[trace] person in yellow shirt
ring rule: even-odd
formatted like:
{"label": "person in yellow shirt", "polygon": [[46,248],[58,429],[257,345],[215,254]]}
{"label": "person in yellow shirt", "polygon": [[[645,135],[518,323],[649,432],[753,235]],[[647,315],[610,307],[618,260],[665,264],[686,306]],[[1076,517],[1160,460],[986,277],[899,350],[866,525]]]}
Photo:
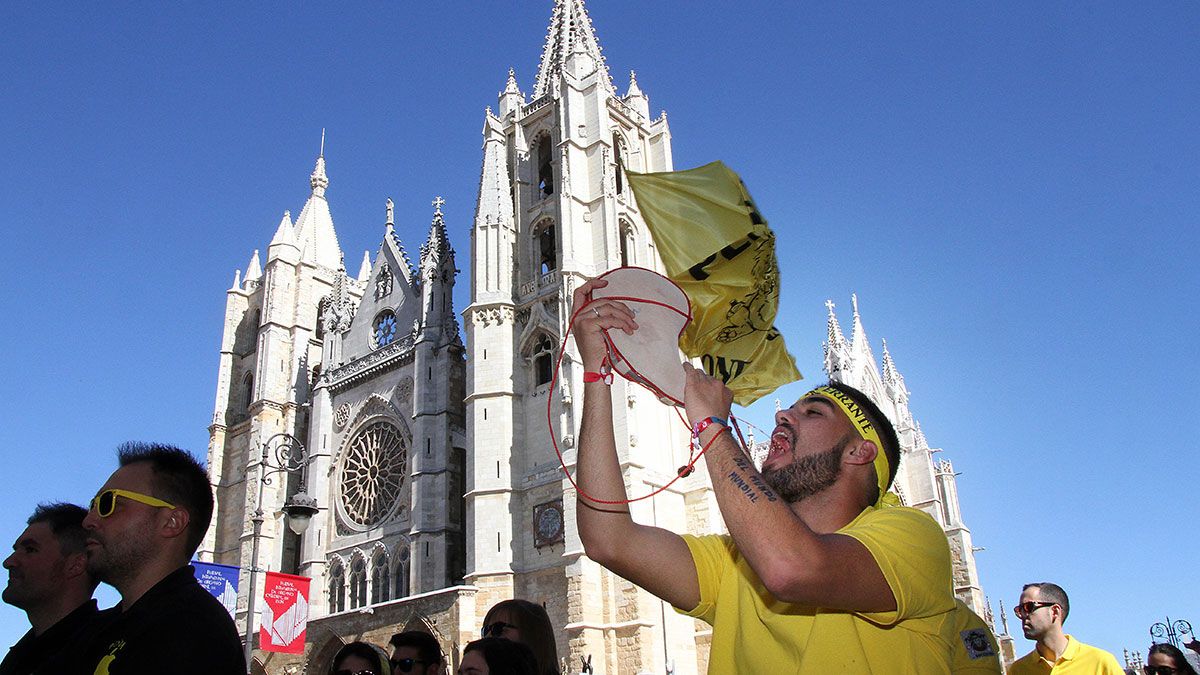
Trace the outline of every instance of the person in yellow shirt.
{"label": "person in yellow shirt", "polygon": [[1000,662],[999,649],[991,629],[984,620],[960,599],[955,599],[954,621],[952,625],[953,633],[951,638],[952,652],[951,671],[954,675],[984,673],[999,675],[1003,672]]}
{"label": "person in yellow shirt", "polygon": [[1009,675],[1037,675],[1048,673],[1059,675],[1123,675],[1124,671],[1111,653],[1082,643],[1062,630],[1069,611],[1069,597],[1059,585],[1047,582],[1025,584],[1019,602],[1014,608],[1014,612],[1021,621],[1025,637],[1036,641],[1034,650],[1013,663],[1009,670]]}
{"label": "person in yellow shirt", "polygon": [[709,447],[704,456],[729,536],[689,536],[634,522],[627,509],[614,505],[627,498],[614,438],[611,391],[602,369],[605,353],[603,330],[636,332],[635,316],[623,302],[590,297],[605,280],[592,280],[575,291],[573,331],[585,371],[584,400],[577,466],[577,525],[588,557],[713,627],[709,673],[812,673],[937,674],[950,672],[954,601],[949,547],[941,527],[924,511],[900,506],[888,490],[897,468],[900,447],[889,421],[863,393],[837,382],[815,389],[778,415],[761,473],[727,432],[732,393],[723,383],[686,364],[685,413],[700,444]]}

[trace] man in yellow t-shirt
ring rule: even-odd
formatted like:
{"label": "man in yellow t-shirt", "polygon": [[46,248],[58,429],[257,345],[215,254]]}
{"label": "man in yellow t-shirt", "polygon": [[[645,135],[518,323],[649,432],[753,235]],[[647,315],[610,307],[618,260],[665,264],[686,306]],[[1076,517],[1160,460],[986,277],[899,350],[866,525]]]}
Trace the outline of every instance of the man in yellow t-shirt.
{"label": "man in yellow t-shirt", "polygon": [[603,279],[586,283],[575,292],[573,330],[584,368],[584,402],[577,466],[577,523],[587,556],[687,613],[713,625],[709,673],[950,673],[954,601],[949,546],[940,526],[926,513],[902,506],[887,490],[895,476],[900,447],[889,421],[863,393],[837,382],[815,389],[778,414],[769,452],[760,472],[727,433],[732,394],[723,383],[686,364],[685,413],[701,446],[729,537],[685,536],[634,522],[621,502],[627,498],[613,432],[612,397],[604,371],[604,330],[638,330],[631,308],[616,299],[593,299],[590,292],[607,284]]}
{"label": "man in yellow t-shirt", "polygon": [[1069,612],[1069,600],[1064,590],[1056,584],[1045,582],[1024,585],[1020,601],[1013,610],[1021,620],[1025,637],[1036,641],[1035,650],[1011,664],[1009,675],[1039,675],[1047,673],[1058,675],[1123,675],[1125,671],[1119,665],[1114,655],[1101,649],[1084,644],[1063,632],[1063,625]]}

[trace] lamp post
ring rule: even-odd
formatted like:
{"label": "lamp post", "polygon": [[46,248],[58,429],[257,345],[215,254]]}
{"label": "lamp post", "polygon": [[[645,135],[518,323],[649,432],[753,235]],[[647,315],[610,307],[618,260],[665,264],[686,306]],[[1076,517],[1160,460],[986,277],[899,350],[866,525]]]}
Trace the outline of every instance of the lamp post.
{"label": "lamp post", "polygon": [[1192,630],[1192,626],[1187,620],[1181,619],[1174,621],[1167,617],[1165,622],[1159,622],[1151,625],[1149,631],[1152,638],[1152,642],[1167,642],[1178,649],[1182,646],[1180,641],[1183,636],[1190,635],[1195,636]]}
{"label": "lamp post", "polygon": [[[253,623],[256,599],[256,583],[261,527],[264,520],[263,499],[265,486],[271,483],[271,475],[279,473],[293,473],[303,470],[310,458],[308,451],[298,439],[288,433],[277,433],[269,438],[261,447],[256,503],[255,509],[250,518],[253,524],[252,547],[249,575],[244,653],[248,675],[252,672]],[[300,490],[288,500],[283,509],[289,528],[298,536],[302,535],[311,521],[312,516],[319,512],[316,499],[307,495],[302,482]]]}

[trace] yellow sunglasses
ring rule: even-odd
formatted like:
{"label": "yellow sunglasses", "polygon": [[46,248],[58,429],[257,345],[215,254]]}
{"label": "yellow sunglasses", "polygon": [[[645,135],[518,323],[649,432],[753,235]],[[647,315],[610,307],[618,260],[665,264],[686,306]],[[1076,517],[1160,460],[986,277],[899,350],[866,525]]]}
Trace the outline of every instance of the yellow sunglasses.
{"label": "yellow sunglasses", "polygon": [[106,518],[114,512],[116,504],[116,498],[119,496],[154,507],[173,509],[177,506],[145,494],[119,489],[109,489],[103,491],[94,497],[90,504],[91,509],[95,510],[100,517]]}

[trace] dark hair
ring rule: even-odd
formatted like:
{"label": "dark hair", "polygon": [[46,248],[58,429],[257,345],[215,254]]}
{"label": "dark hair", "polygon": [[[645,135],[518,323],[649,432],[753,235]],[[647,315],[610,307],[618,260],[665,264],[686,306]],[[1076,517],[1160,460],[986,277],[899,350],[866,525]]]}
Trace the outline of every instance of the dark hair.
{"label": "dark hair", "polygon": [[[889,466],[889,473],[885,486],[890,487],[897,473],[900,460],[900,446],[898,438],[893,426],[888,418],[874,402],[863,392],[851,386],[841,382],[830,381],[827,386],[844,394],[853,400],[866,414],[868,420],[879,434]],[[873,504],[880,498],[878,485],[871,485],[868,495],[868,504]]]}
{"label": "dark hair", "polygon": [[138,463],[149,463],[153,471],[153,495],[188,511],[190,518],[186,543],[189,557],[194,554],[203,539],[212,518],[214,503],[212,488],[206,470],[190,453],[173,446],[155,443],[127,442],[118,447],[119,466],[123,467]]}
{"label": "dark hair", "polygon": [[1172,659],[1179,675],[1197,675],[1196,671],[1187,660],[1182,651],[1173,645],[1168,643],[1155,643],[1150,646],[1147,653],[1147,663],[1150,655],[1157,653],[1165,654]]}
{"label": "dark hair", "polygon": [[390,664],[387,655],[383,653],[382,649],[373,644],[360,641],[354,641],[346,644],[338,650],[334,657],[330,671],[331,675],[337,670],[343,660],[350,656],[356,656],[370,662],[372,670],[377,675],[391,675]]}
{"label": "dark hair", "polygon": [[501,611],[508,611],[521,636],[521,641],[531,649],[537,661],[539,675],[558,675],[559,671],[555,633],[547,612],[542,605],[522,599],[509,599],[498,602],[489,609],[484,620],[484,626],[488,625],[495,614]]}
{"label": "dark hair", "polygon": [[474,651],[480,651],[488,667],[489,675],[537,675],[541,672],[538,667],[537,661],[530,647],[523,643],[497,637],[486,637],[466,644],[463,652],[464,656],[468,653]]}
{"label": "dark hair", "polygon": [[[47,524],[59,545],[62,555],[86,554],[87,531],[81,525],[89,510],[77,505],[61,502],[39,504],[26,524],[43,523]],[[94,590],[99,585],[99,579],[89,571],[87,575],[90,587]]]}
{"label": "dark hair", "polygon": [[1058,585],[1050,582],[1038,582],[1026,584],[1022,589],[1037,588],[1042,601],[1051,602],[1060,605],[1063,611],[1063,621],[1064,625],[1069,612],[1069,599],[1064,589]]}
{"label": "dark hair", "polygon": [[426,632],[417,629],[394,634],[388,642],[393,648],[408,647],[415,648],[418,654],[418,658],[427,664],[439,664],[444,662],[441,646],[434,636]]}
{"label": "dark hair", "polygon": [[73,504],[61,502],[39,504],[26,524],[46,523],[57,540],[63,554],[86,553],[86,543],[87,533],[81,524],[88,513],[87,509]]}

